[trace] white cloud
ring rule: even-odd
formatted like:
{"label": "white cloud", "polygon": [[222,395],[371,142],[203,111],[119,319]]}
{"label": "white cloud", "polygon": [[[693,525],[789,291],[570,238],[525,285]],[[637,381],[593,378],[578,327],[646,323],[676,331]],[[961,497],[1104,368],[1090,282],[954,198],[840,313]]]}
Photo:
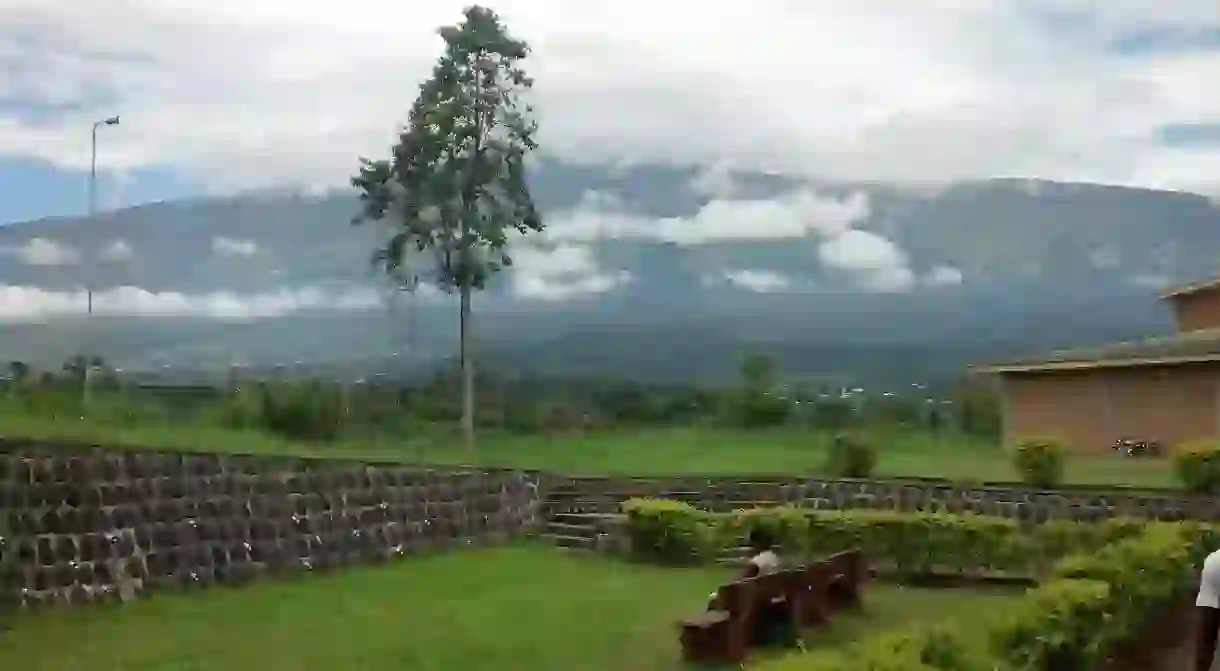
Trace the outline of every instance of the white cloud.
{"label": "white cloud", "polygon": [[601,268],[590,249],[586,246],[562,245],[549,249],[528,245],[519,245],[512,253],[514,265],[510,272],[512,292],[519,298],[529,300],[552,301],[562,301],[609,292],[628,283],[631,278],[627,270],[609,271]]}
{"label": "white cloud", "polygon": [[237,239],[221,236],[212,239],[212,248],[215,253],[225,256],[236,257],[248,257],[256,255],[259,250],[258,246],[253,240]]}
{"label": "white cloud", "polygon": [[[769,169],[831,178],[922,183],[1002,175],[1213,189],[1220,181],[1220,158],[1206,147],[1166,149],[1155,137],[1160,125],[1217,119],[1220,91],[1214,84],[1220,53],[1184,48],[1166,52],[1117,52],[1111,46],[1115,38],[1164,29],[1203,31],[1220,27],[1220,6],[1213,0],[1176,0],[1168,4],[1133,0],[981,0],[974,2],[863,0],[758,0],[752,4],[624,1],[594,6],[545,0],[502,0],[497,5],[513,32],[531,42],[543,148],[574,160],[623,163],[653,161]],[[360,0],[341,3],[223,0],[200,3],[141,0],[97,3],[7,0],[0,9],[0,51],[12,67],[0,68],[0,87],[9,97],[74,110],[39,121],[0,111],[0,154],[42,158],[64,166],[88,167],[89,147],[81,132],[93,119],[119,112],[124,124],[108,130],[98,156],[103,170],[172,165],[219,191],[291,183],[330,186],[345,183],[359,155],[383,155],[441,47],[434,28],[455,21],[465,0],[412,3]]]}
{"label": "white cloud", "polygon": [[721,199],[728,199],[734,195],[736,188],[732,175],[731,168],[728,163],[721,161],[709,166],[700,167],[689,184],[695,193],[705,196]]}
{"label": "white cloud", "polygon": [[596,192],[586,193],[576,208],[552,216],[544,236],[550,241],[587,242],[599,239],[642,239],[669,242],[681,245],[697,245],[750,240],[778,240],[803,238],[811,233],[832,236],[848,231],[852,223],[869,216],[868,196],[861,191],[843,198],[824,195],[812,190],[798,190],[774,199],[744,200],[713,199],[690,217],[650,218],[623,212],[614,198]]}
{"label": "white cloud", "polygon": [[788,277],[772,271],[747,269],[726,272],[723,277],[730,284],[743,289],[759,293],[768,293],[780,291],[791,288],[794,283]]}
{"label": "white cloud", "polygon": [[930,286],[954,286],[961,285],[964,280],[963,273],[956,267],[940,265],[933,268],[924,276],[923,282]]}
{"label": "white cloud", "polygon": [[[138,287],[125,286],[95,293],[93,297],[94,314],[127,317],[184,317],[226,320],[243,320],[282,316],[303,310],[355,310],[378,306],[381,298],[372,289],[354,288],[336,292],[313,287],[252,294],[217,292],[202,294],[187,294],[175,292],[152,292]],[[0,284],[0,322],[37,322],[86,314],[87,296],[83,289],[72,291],[55,291],[29,286]]]}
{"label": "white cloud", "polygon": [[916,276],[909,266],[909,260],[905,252],[889,239],[870,231],[853,229],[821,243],[818,248],[818,257],[828,267],[848,273],[865,289],[878,292],[892,292],[908,290],[916,284]]}
{"label": "white cloud", "polygon": [[1164,289],[1171,284],[1171,278],[1164,275],[1153,273],[1138,273],[1128,278],[1129,283],[1136,287],[1160,290]]}
{"label": "white cloud", "polygon": [[14,256],[23,264],[33,266],[62,266],[75,265],[81,261],[80,253],[72,247],[46,238],[36,237],[17,247],[0,248],[0,253]]}
{"label": "white cloud", "polygon": [[1116,249],[1109,247],[1101,247],[1091,251],[1088,257],[1090,265],[1097,269],[1104,269],[1115,268],[1121,264],[1121,257]]}
{"label": "white cloud", "polygon": [[99,258],[104,261],[120,263],[129,261],[134,258],[134,250],[129,243],[124,240],[114,240],[102,249],[99,254]]}

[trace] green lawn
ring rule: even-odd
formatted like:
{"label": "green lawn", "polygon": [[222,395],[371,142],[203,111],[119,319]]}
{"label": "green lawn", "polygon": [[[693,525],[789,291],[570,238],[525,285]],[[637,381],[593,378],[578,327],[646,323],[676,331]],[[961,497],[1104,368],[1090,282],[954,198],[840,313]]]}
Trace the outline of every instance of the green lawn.
{"label": "green lawn", "polygon": [[[675,619],[702,609],[709,591],[731,575],[725,568],[665,569],[592,557],[574,557],[540,545],[447,553],[293,582],[270,582],[243,589],[218,588],[198,594],[165,594],[121,608],[68,610],[19,615],[12,630],[0,638],[0,668],[19,670],[297,671],[346,669],[475,671],[666,670],[680,668]],[[814,648],[838,646],[878,631],[929,618],[971,621],[1011,600],[1011,593],[904,588],[872,584],[865,586],[866,609],[808,638]]]}
{"label": "green lawn", "polygon": [[[746,431],[707,427],[690,427],[601,431],[549,436],[484,432],[475,455],[465,454],[452,430],[422,429],[410,438],[374,435],[327,444],[296,444],[255,431],[242,431],[188,424],[105,424],[75,420],[55,421],[0,413],[0,436],[69,439],[112,445],[236,452],[279,453],[445,463],[465,463],[550,470],[575,474],[778,474],[815,473],[821,468],[830,436],[826,432],[788,428],[778,430]],[[938,477],[976,481],[1017,481],[1005,450],[996,445],[956,435],[941,436],[878,431],[870,438],[879,449],[878,476]],[[1127,459],[1108,453],[1091,457],[1071,456],[1067,463],[1066,481],[1077,484],[1121,484],[1142,487],[1177,487],[1167,461]]]}

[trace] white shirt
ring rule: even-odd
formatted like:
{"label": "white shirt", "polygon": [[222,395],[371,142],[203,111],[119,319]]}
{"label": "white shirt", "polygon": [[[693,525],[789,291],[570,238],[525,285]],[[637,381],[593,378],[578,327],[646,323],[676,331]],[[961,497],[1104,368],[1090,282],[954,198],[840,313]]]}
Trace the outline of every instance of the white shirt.
{"label": "white shirt", "polygon": [[750,563],[757,567],[759,575],[767,575],[779,572],[781,569],[781,561],[778,555],[774,551],[768,550],[757,555],[750,560]]}
{"label": "white shirt", "polygon": [[1200,586],[1196,601],[1196,606],[1220,609],[1220,549],[1207,556],[1201,572]]}

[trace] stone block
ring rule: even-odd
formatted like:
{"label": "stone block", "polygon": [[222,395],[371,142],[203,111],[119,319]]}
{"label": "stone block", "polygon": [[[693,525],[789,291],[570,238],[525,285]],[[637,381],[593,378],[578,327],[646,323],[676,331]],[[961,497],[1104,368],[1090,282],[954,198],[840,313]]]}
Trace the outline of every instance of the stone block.
{"label": "stone block", "polygon": [[154,537],[156,529],[156,524],[146,524],[136,527],[133,531],[135,544],[139,550],[146,553],[154,550]]}

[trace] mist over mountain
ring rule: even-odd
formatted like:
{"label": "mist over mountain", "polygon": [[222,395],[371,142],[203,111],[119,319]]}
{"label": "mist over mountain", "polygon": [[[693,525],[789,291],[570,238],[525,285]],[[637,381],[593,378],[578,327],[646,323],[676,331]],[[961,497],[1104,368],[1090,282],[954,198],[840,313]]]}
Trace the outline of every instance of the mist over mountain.
{"label": "mist over mountain", "polygon": [[[727,379],[746,352],[773,352],[790,372],[893,383],[954,375],[970,362],[1055,347],[1137,337],[1170,328],[1169,313],[1154,297],[1162,285],[1212,275],[1220,265],[1220,208],[1202,195],[1019,179],[964,183],[921,193],[873,184],[812,183],[779,176],[654,167],[611,168],[542,161],[531,182],[549,227],[544,236],[512,242],[515,264],[474,301],[479,353],[487,365],[535,373],[615,375],[662,381]],[[0,225],[0,357],[50,365],[87,346],[126,368],[226,368],[233,363],[322,367],[337,375],[357,376],[380,370],[420,372],[454,355],[457,303],[426,284],[412,297],[394,294],[368,260],[383,231],[349,224],[358,206],[350,192],[323,195],[264,193],[150,204],[85,218],[60,218]],[[94,319],[84,320],[84,285],[96,286]]]}

